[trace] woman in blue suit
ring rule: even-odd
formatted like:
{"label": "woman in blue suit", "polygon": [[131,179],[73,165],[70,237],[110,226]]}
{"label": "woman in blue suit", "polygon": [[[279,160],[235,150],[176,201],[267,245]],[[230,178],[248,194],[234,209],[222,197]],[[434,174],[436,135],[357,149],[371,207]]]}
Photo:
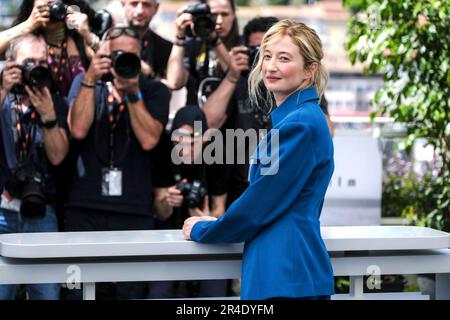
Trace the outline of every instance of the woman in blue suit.
{"label": "woman in blue suit", "polygon": [[[272,128],[260,144],[255,152],[249,174],[249,188],[230,207],[224,215],[218,219],[210,217],[191,217],[186,220],[183,228],[184,238],[204,243],[245,242],[243,257],[241,299],[297,298],[316,299],[327,298],[334,293],[333,271],[328,253],[321,237],[319,219],[326,191],[334,169],[332,141],[325,117],[318,103],[328,79],[328,74],[321,63],[323,57],[322,44],[315,31],[303,24],[283,19],[271,28],[263,38],[258,62],[249,78],[250,95],[254,101],[262,95],[261,84],[265,86],[268,95],[266,101],[275,101],[276,106],[271,108]],[[268,150],[269,162],[260,155]]]}

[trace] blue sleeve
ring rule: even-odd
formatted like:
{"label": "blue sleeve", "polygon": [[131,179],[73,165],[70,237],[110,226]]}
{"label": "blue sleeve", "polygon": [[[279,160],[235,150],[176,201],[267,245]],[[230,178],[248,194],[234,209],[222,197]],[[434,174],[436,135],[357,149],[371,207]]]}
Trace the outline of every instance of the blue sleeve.
{"label": "blue sleeve", "polygon": [[73,81],[68,95],[68,103],[69,109],[71,108],[78,94],[81,87],[81,82],[83,81],[85,73],[83,71],[82,73],[78,74]]}
{"label": "blue sleeve", "polygon": [[[215,221],[202,221],[195,224],[190,235],[192,240],[205,243],[229,243],[247,241],[251,240],[263,229],[288,211],[299,196],[310,177],[317,163],[312,142],[310,129],[299,123],[292,122],[286,124],[279,129],[279,153],[278,160],[273,164],[278,170],[277,174],[269,175],[259,174],[264,167],[259,165],[251,170],[257,172],[250,185],[240,198],[233,203],[222,217]],[[268,141],[268,150],[272,150],[272,143]]]}

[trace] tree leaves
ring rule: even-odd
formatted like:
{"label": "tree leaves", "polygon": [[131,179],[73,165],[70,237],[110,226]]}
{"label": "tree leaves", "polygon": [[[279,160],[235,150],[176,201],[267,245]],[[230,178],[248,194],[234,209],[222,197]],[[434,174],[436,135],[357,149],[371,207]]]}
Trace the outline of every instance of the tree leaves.
{"label": "tree leaves", "polygon": [[[349,36],[346,45],[352,65],[359,62],[366,66],[365,71],[370,74],[382,73],[384,84],[375,94],[374,99],[379,112],[388,114],[397,122],[407,123],[408,137],[404,144],[409,149],[417,138],[425,138],[435,149],[442,163],[441,176],[432,183],[432,195],[440,194],[440,197],[435,197],[435,206],[427,221],[440,221],[439,225],[450,231],[450,192],[446,189],[450,184],[450,158],[449,154],[450,118],[450,0],[404,0],[400,1],[382,0],[357,1],[360,10],[349,22]],[[352,6],[353,1],[346,0],[344,4]],[[444,194],[447,198],[443,199]]]}

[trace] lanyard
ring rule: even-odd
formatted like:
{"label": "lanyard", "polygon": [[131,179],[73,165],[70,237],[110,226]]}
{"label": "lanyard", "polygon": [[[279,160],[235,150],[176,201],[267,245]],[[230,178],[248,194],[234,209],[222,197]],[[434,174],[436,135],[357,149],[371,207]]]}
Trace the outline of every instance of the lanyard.
{"label": "lanyard", "polygon": [[[115,99],[113,91],[113,85],[110,81],[106,82],[107,95],[106,106],[107,116],[107,120],[109,125],[108,148],[108,160],[104,161],[97,151],[96,153],[99,159],[110,166],[110,168],[113,168],[115,163],[117,163],[124,159],[126,155],[130,140],[130,133],[129,122],[126,126],[127,139],[125,143],[125,147],[122,155],[115,162],[115,154],[114,150],[116,129],[118,128],[118,124],[123,114],[125,118],[124,110],[125,112],[126,103],[123,101],[119,102]],[[99,142],[98,135],[98,127],[96,133],[96,141]]]}
{"label": "lanyard", "polygon": [[[11,113],[13,122],[13,130],[15,131],[14,138],[16,146],[16,153],[18,162],[22,163],[32,155],[31,149],[35,139],[37,127],[37,114],[34,108],[27,114],[23,114],[23,105],[20,99],[16,99],[16,106],[11,109]],[[29,117],[28,121],[25,121],[27,117]]]}

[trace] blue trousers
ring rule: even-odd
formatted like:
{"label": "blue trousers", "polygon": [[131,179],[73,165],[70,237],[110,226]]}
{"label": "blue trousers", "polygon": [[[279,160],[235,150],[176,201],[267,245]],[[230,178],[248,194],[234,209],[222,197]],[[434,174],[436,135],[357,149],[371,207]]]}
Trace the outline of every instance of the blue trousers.
{"label": "blue trousers", "polygon": [[[58,232],[56,215],[53,206],[46,206],[46,217],[31,222],[23,220],[21,216],[18,212],[7,210],[0,208],[0,234],[13,233],[44,232]],[[59,299],[60,288],[60,284],[28,284],[26,287],[29,299],[34,300],[55,300]],[[0,285],[0,300],[14,300],[16,293],[16,285]]]}

